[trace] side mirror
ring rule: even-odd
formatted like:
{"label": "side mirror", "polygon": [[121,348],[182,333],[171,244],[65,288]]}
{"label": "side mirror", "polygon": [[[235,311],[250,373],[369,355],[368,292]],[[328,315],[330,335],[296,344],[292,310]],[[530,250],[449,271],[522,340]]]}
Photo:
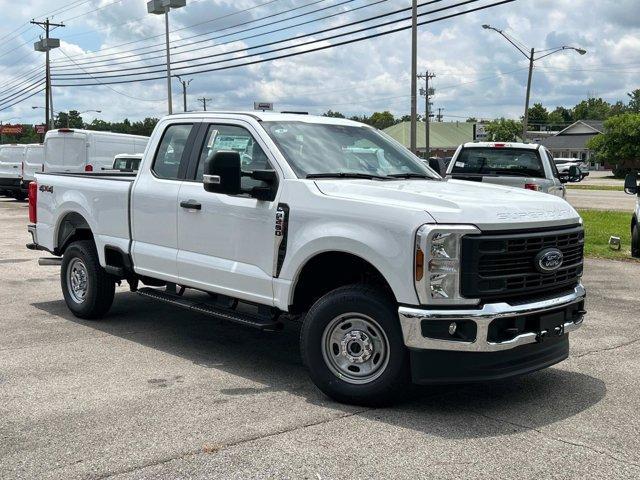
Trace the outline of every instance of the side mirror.
{"label": "side mirror", "polygon": [[237,195],[241,193],[241,161],[239,153],[235,151],[218,151],[211,157],[207,158],[204,165],[203,182],[204,189],[209,192],[226,194],[231,195]]}
{"label": "side mirror", "polygon": [[446,167],[444,160],[440,158],[429,158],[428,163],[431,169],[432,169],[442,177],[445,177],[447,168]]}
{"label": "side mirror", "polygon": [[632,195],[638,195],[637,174],[635,173],[631,173],[626,175],[625,179],[624,188],[625,193]]}
{"label": "side mirror", "polygon": [[582,176],[581,171],[579,167],[575,165],[573,165],[569,167],[568,180],[570,182],[579,182],[582,178]]}
{"label": "side mirror", "polygon": [[[231,195],[238,195],[243,193],[247,193],[252,197],[264,201],[271,201],[275,199],[277,182],[277,173],[273,170],[254,170],[250,172],[243,172],[241,169],[241,158],[239,153],[235,151],[218,151],[211,157],[206,160],[204,165],[203,180],[204,189],[209,192]],[[264,186],[255,186],[249,189],[243,190],[241,186],[241,177],[249,177],[264,183]]]}

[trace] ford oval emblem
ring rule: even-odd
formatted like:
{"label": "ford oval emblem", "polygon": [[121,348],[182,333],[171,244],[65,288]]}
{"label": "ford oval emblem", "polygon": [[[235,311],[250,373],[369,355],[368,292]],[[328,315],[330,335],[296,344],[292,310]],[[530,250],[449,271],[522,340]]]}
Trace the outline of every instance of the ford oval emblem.
{"label": "ford oval emblem", "polygon": [[535,258],[535,266],[538,271],[544,274],[553,273],[561,267],[563,262],[563,254],[558,248],[547,248],[538,253]]}

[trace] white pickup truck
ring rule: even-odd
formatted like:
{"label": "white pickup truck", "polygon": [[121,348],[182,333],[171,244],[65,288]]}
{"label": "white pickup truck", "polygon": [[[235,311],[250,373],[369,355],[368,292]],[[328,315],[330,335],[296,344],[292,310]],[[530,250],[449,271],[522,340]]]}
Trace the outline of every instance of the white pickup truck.
{"label": "white pickup truck", "polygon": [[43,263],[60,263],[62,293],[71,312],[82,318],[99,318],[107,313],[114,299],[114,285],[123,279],[139,294],[207,315],[266,330],[277,330],[284,322],[301,319],[301,355],[315,384],[328,395],[342,402],[375,405],[391,402],[406,381],[427,384],[497,379],[531,372],[558,363],[569,356],[568,334],[583,323],[585,290],[582,285],[584,231],[579,215],[561,198],[516,188],[442,179],[401,145],[373,128],[348,120],[292,114],[221,112],[175,114],[160,120],[149,142],[138,174],[37,174],[30,188],[30,249],[45,250],[62,259],[43,259]]}

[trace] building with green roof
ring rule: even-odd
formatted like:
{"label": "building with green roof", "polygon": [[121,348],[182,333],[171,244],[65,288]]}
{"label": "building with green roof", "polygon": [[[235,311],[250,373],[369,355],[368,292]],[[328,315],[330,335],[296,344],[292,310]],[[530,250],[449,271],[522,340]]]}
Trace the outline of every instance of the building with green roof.
{"label": "building with green roof", "polygon": [[[430,156],[445,157],[449,157],[453,155],[460,144],[474,141],[475,127],[475,123],[465,122],[430,122]],[[383,131],[408,148],[410,147],[410,122],[401,122],[385,129]],[[417,122],[417,151],[424,154],[425,148],[425,122]]]}

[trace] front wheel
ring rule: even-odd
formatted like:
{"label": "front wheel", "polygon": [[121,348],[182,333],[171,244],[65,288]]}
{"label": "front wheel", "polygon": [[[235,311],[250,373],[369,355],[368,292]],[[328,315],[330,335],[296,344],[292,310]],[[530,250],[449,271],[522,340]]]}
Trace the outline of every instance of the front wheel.
{"label": "front wheel", "polygon": [[301,333],[301,354],[315,384],[328,396],[340,402],[370,406],[388,405],[395,400],[409,379],[408,353],[404,345],[395,304],[385,293],[373,287],[364,285],[355,285],[340,288],[328,293],[314,304],[305,317]]}
{"label": "front wheel", "polygon": [[631,251],[632,257],[636,258],[640,258],[640,231],[639,227],[637,223],[635,223],[632,228]]}
{"label": "front wheel", "polygon": [[87,319],[96,319],[102,317],[110,308],[114,298],[115,290],[115,281],[100,265],[95,245],[92,241],[84,240],[72,243],[66,250],[63,257],[61,272],[61,286],[67,306],[76,317]]}

